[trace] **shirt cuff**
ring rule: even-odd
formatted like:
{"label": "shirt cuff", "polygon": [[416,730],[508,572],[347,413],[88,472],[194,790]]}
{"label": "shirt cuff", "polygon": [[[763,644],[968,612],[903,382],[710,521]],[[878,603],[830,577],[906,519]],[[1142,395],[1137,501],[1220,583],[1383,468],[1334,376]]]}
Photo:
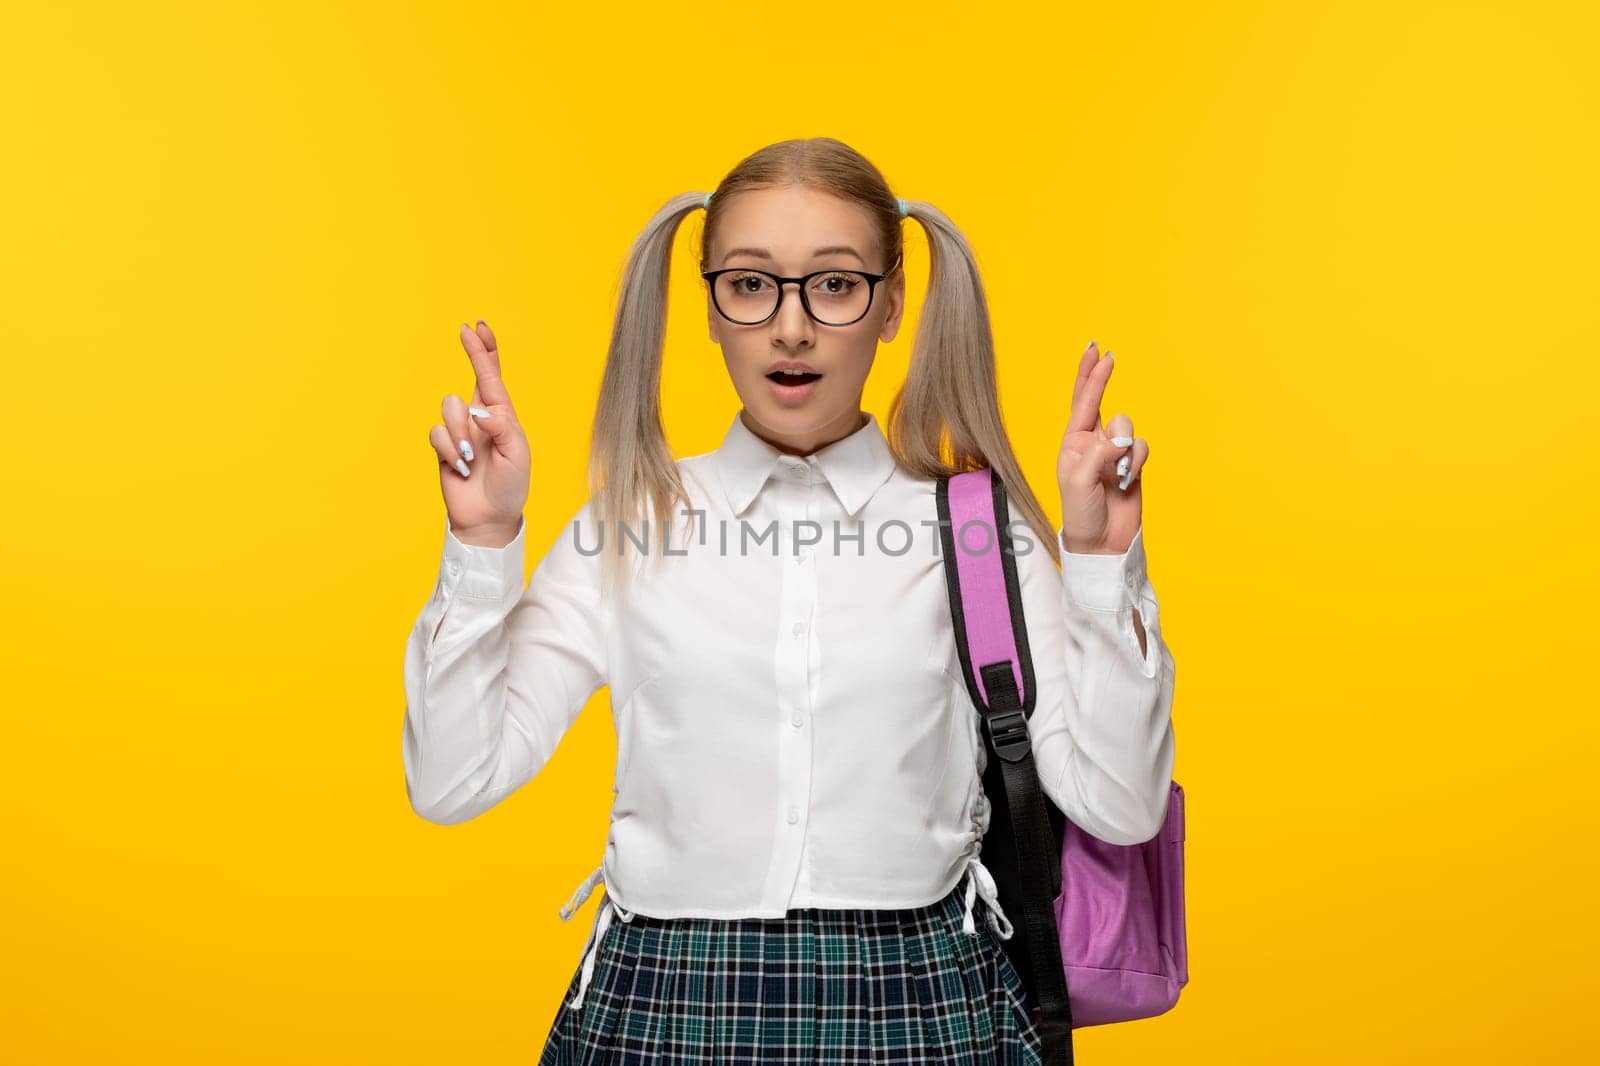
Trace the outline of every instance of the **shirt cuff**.
{"label": "shirt cuff", "polygon": [[447,596],[455,594],[474,599],[503,599],[508,595],[520,592],[524,586],[525,516],[520,519],[517,533],[507,545],[497,548],[464,544],[454,534],[447,514],[444,548],[440,578]]}
{"label": "shirt cuff", "polygon": [[1062,565],[1062,576],[1069,602],[1081,608],[1103,611],[1119,611],[1126,607],[1137,606],[1146,576],[1146,560],[1143,546],[1141,522],[1126,550],[1120,554],[1074,553],[1064,547],[1064,526],[1057,528],[1056,533]]}

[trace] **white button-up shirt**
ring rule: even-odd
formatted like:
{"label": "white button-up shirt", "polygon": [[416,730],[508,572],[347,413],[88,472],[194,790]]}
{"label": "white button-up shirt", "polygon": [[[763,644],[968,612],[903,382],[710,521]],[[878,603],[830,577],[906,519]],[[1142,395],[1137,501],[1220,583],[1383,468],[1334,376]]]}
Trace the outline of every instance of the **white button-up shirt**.
{"label": "white button-up shirt", "polygon": [[[937,901],[968,873],[966,929],[975,892],[985,899],[995,929],[1011,934],[978,853],[988,822],[981,720],[962,679],[939,543],[934,481],[910,476],[896,465],[877,420],[804,458],[782,453],[752,433],[736,414],[718,450],[676,460],[693,507],[663,549],[658,528],[599,526],[587,501],[523,582],[526,523],[504,549],[465,546],[446,527],[442,569],[405,649],[403,757],[409,801],[420,816],[443,825],[470,820],[537,775],[595,690],[608,685],[618,741],[612,812],[602,861],[560,913],[566,919],[601,880],[608,890],[589,943],[595,947],[611,914],[668,917],[780,917],[793,908],[911,908]],[[1171,708],[1174,671],[1145,563],[1141,529],[1123,555],[1063,554],[1060,573],[1025,522],[1011,524],[1037,694],[1028,729],[1043,791],[1076,825],[1107,842],[1129,844],[1153,838],[1163,822],[1174,760]],[[600,595],[600,550],[614,554],[623,540],[633,577],[622,605]],[[1142,653],[1132,616],[1137,607],[1148,643]]]}

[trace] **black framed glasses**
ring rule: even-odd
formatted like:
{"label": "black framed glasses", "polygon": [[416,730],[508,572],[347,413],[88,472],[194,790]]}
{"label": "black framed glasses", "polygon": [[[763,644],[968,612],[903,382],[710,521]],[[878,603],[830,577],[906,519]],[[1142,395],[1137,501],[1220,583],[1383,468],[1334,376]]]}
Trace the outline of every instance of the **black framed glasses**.
{"label": "black framed glasses", "polygon": [[876,287],[899,266],[899,257],[888,272],[881,274],[845,269],[832,269],[816,271],[800,277],[785,277],[753,268],[739,267],[703,272],[701,276],[709,284],[714,305],[721,316],[737,325],[759,325],[773,318],[780,306],[783,287],[791,283],[798,286],[803,308],[812,319],[822,325],[843,326],[859,321],[870,310]]}

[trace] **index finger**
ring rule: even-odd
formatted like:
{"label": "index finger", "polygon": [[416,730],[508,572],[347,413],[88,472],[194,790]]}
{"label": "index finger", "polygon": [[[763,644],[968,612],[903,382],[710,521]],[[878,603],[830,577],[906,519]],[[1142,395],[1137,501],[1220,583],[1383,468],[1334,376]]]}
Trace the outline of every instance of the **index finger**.
{"label": "index finger", "polygon": [[1081,430],[1094,431],[1101,427],[1100,406],[1113,365],[1109,354],[1101,360],[1096,344],[1092,341],[1081,357],[1073,392],[1072,409],[1069,419],[1068,432]]}
{"label": "index finger", "polygon": [[484,403],[511,406],[511,401],[502,378],[498,351],[494,335],[486,323],[481,323],[475,330],[464,327],[461,331],[461,340],[472,364],[476,379],[476,393]]}

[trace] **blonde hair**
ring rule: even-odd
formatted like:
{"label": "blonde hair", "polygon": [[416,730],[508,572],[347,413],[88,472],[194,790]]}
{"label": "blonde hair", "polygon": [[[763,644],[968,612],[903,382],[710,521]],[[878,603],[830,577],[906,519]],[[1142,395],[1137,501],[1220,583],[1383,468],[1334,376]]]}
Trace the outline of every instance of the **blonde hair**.
{"label": "blonde hair", "polygon": [[[946,215],[927,201],[906,199],[907,216],[923,224],[930,250],[930,275],[905,382],[890,405],[885,435],[898,466],[913,477],[934,479],[988,466],[1004,484],[1013,518],[1022,517],[1060,566],[1055,532],[1016,461],[999,409],[993,336],[979,271],[966,239]],[[674,195],[649,221],[632,246],[625,266],[592,433],[588,476],[599,529],[620,538],[622,524],[648,521],[647,530],[667,532],[675,509],[692,506],[667,443],[661,419],[660,389],[671,251],[680,222],[705,204],[704,192]],[[702,269],[709,269],[710,245],[723,202],[740,191],[795,185],[817,188],[864,207],[873,218],[887,263],[902,271],[903,242],[899,202],[876,167],[855,150],[833,138],[817,137],[776,142],[743,159],[717,186],[709,202],[699,253]],[[602,550],[608,580],[627,577],[623,553],[608,545]]]}

